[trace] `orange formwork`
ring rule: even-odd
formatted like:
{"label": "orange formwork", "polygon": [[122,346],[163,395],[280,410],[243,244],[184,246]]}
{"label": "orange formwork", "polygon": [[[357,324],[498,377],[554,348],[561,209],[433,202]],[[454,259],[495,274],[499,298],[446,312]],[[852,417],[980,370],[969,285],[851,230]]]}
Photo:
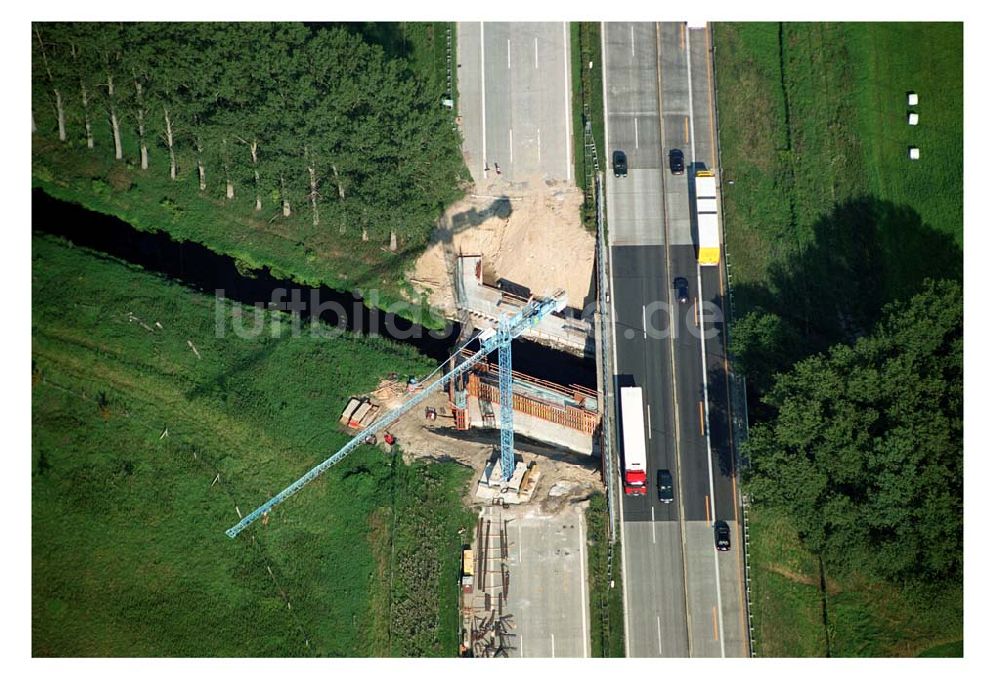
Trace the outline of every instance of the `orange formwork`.
{"label": "orange formwork", "polygon": [[[591,436],[599,423],[599,412],[570,406],[562,406],[536,400],[516,392],[513,395],[513,406],[514,410],[534,417],[583,432]],[[484,381],[475,371],[469,374],[466,389],[468,396],[487,400],[495,404],[500,404],[499,386]]]}

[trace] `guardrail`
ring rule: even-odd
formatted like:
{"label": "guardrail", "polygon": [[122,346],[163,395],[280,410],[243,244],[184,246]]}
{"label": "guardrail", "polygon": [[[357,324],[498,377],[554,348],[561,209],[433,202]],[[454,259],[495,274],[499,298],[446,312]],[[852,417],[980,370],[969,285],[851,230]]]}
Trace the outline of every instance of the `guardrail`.
{"label": "guardrail", "polygon": [[[714,53],[714,34],[709,28],[708,33],[711,51],[712,79],[715,124],[713,130],[718,157],[719,194],[718,209],[726,282],[725,325],[726,355],[731,354],[731,330],[735,312],[735,301],[733,295],[731,279],[731,264],[728,249],[728,240],[725,235],[724,199],[726,182],[725,172],[722,162],[723,149],[719,135],[718,97]],[[745,379],[729,370],[730,417],[734,427],[734,453],[738,461],[735,472],[739,473],[739,468],[745,464],[749,469],[749,460],[744,458],[741,449],[748,436],[749,428]],[[749,533],[747,518],[752,498],[744,493],[740,485],[739,509],[742,528],[742,554],[744,565],[744,590],[747,613],[747,628],[750,657],[757,657],[754,630],[751,591],[751,570],[748,555]]]}
{"label": "guardrail", "polygon": [[584,132],[584,151],[586,156],[583,164],[584,168],[584,205],[588,206],[596,202],[596,182],[599,171],[599,162],[596,150],[596,144],[593,138],[590,122],[590,105],[584,101],[583,106]]}
{"label": "guardrail", "polygon": [[[617,539],[617,498],[615,493],[618,489],[617,471],[618,467],[615,441],[616,421],[613,395],[614,391],[609,350],[610,338],[608,328],[610,289],[607,269],[603,195],[603,186],[596,146],[589,117],[589,106],[584,103],[584,144],[587,157],[584,164],[588,185],[592,186],[597,219],[597,231],[595,240],[600,326],[595,326],[595,334],[601,331],[601,351],[595,357],[599,360],[602,371],[604,391],[601,442],[610,526],[609,537],[613,545]],[[609,553],[609,577],[611,565]]]}

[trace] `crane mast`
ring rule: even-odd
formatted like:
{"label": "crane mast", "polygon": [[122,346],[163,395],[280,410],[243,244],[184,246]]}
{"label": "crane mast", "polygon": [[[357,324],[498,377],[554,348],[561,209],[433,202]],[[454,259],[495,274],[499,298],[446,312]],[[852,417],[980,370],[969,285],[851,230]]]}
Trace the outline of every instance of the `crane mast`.
{"label": "crane mast", "polygon": [[501,468],[504,481],[509,480],[514,473],[513,439],[512,370],[510,350],[511,342],[551,313],[561,310],[566,306],[565,293],[557,292],[554,296],[532,300],[513,316],[501,315],[498,319],[498,329],[494,334],[480,336],[480,348],[476,353],[413,395],[404,403],[384,415],[360,431],[336,453],[314,467],[293,483],[243,518],[225,533],[232,539],[247,527],[275,507],[289,498],[357,448],[370,436],[380,432],[445,385],[452,378],[462,375],[495,350],[499,350],[500,358],[501,426]]}
{"label": "crane mast", "polygon": [[513,448],[513,394],[511,352],[510,320],[505,316],[500,316],[498,324],[498,335],[500,339],[498,347],[499,368],[500,414],[501,461],[502,479],[504,483],[508,482],[513,475],[515,467]]}

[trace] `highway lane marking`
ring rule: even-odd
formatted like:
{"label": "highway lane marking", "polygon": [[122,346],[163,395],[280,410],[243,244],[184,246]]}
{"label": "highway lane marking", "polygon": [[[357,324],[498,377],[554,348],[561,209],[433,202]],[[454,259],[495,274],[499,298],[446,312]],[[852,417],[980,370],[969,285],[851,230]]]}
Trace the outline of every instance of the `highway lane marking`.
{"label": "highway lane marking", "polygon": [[639,147],[638,120],[638,117],[634,117],[635,137],[635,148],[638,149]]}
{"label": "highway lane marking", "polygon": [[540,132],[540,128],[536,128],[536,138],[537,158],[540,165],[541,162],[541,145]]}
{"label": "highway lane marking", "polygon": [[484,26],[484,22],[480,22],[480,51],[481,73],[481,112],[482,134],[482,145],[484,172],[484,177],[488,177],[489,166],[487,158],[486,135],[486,109],[485,66]]}
{"label": "highway lane marking", "polygon": [[535,69],[538,69],[539,60],[538,59],[538,40],[537,35],[534,39],[534,47],[535,65]]}
{"label": "highway lane marking", "polygon": [[711,511],[709,501],[709,496],[705,495],[706,522],[706,524],[711,525]]}
{"label": "highway lane marking", "polygon": [[685,49],[685,31],[686,25],[682,23],[678,25],[679,32],[679,36],[681,49]]}
{"label": "highway lane marking", "polygon": [[647,337],[647,319],[646,306],[643,306],[642,314],[643,322],[643,338],[646,339]]}
{"label": "highway lane marking", "polygon": [[[573,150],[571,140],[571,136],[572,122],[570,104],[571,96],[571,89],[570,72],[568,64],[569,54],[569,23],[564,21],[564,47],[563,51],[564,59],[564,113],[565,117],[564,124],[566,130],[565,134],[566,156],[566,172],[567,180],[572,180],[573,172]],[[602,57],[602,65],[604,60]]]}
{"label": "highway lane marking", "polygon": [[[688,85],[688,103],[689,107],[688,114],[693,116],[693,91],[691,70],[690,45],[688,41],[685,41],[686,66]],[[691,148],[691,159],[693,164],[697,157],[694,134],[692,129],[691,140],[690,139]],[[684,31],[688,30],[685,24]]]}
{"label": "highway lane marking", "polygon": [[551,643],[551,657],[555,658],[555,647],[554,634],[550,633]]}
{"label": "highway lane marking", "polygon": [[715,127],[714,116],[714,99],[712,83],[711,56],[709,45],[710,40],[708,31],[706,29],[705,38],[706,66],[709,85],[708,89],[709,107],[708,105],[709,115],[710,129],[713,133],[710,134],[710,142],[712,150],[712,156],[708,159],[714,164],[716,156],[715,137],[714,131]]}
{"label": "highway lane marking", "polygon": [[700,326],[700,318],[701,312],[698,303],[698,299],[699,298],[695,297],[693,306],[694,310],[694,318],[695,326],[698,327]]}
{"label": "highway lane marking", "polygon": [[586,529],[583,518],[583,514],[581,511],[578,515],[579,546],[580,550],[581,602],[581,619],[583,634],[584,658],[589,657],[590,650],[588,612],[586,581],[586,569],[585,554],[586,547],[584,537],[584,533]]}
{"label": "highway lane marking", "polygon": [[703,402],[699,402],[699,415],[700,433],[703,437],[705,434],[704,406]]}
{"label": "highway lane marking", "polygon": [[[619,111],[611,111],[606,114],[612,117],[620,116],[625,117],[629,116],[646,117],[658,117],[661,113],[658,111],[650,111],[634,110],[630,111],[624,110]],[[665,115],[684,115],[685,111],[672,112],[667,111],[662,114]]]}
{"label": "highway lane marking", "polygon": [[507,39],[507,65],[508,71],[511,67],[511,44],[510,39]]}
{"label": "highway lane marking", "polygon": [[[709,410],[706,348],[703,322],[700,331],[700,338],[703,380],[702,386],[706,418]],[[708,474],[711,500],[712,522],[715,518],[714,512],[715,506],[714,481],[711,448],[711,431],[708,427],[705,432],[706,448],[706,453],[708,464]],[[719,554],[717,549],[713,548],[717,599],[718,605],[721,606],[721,583],[719,565]],[[699,269],[697,276],[699,297],[702,293],[702,277]],[[725,648],[724,643],[720,643],[721,657],[725,658]],[[723,626],[723,619],[719,618],[719,624]],[[690,78],[690,62],[688,62],[689,76]]]}
{"label": "highway lane marking", "polygon": [[652,440],[651,439],[651,421],[650,408],[650,404],[647,403],[647,427],[648,439]]}
{"label": "highway lane marking", "polygon": [[633,58],[635,55],[635,42],[634,25],[630,26],[631,40],[631,52]]}
{"label": "highway lane marking", "polygon": [[712,610],[713,632],[714,641],[719,641],[719,631],[717,615],[717,607],[713,605]]}
{"label": "highway lane marking", "polygon": [[658,643],[659,655],[663,656],[662,641],[662,634],[660,621],[660,617],[658,614],[656,618],[657,624],[657,633]]}
{"label": "highway lane marking", "polygon": [[689,116],[685,115],[684,120],[684,142],[687,143],[689,142],[689,124],[690,120]]}
{"label": "highway lane marking", "polygon": [[[685,636],[688,655],[693,644],[693,636],[691,606],[688,585],[689,575],[687,557],[683,555],[687,550],[683,481],[682,480],[681,449],[680,435],[674,435],[677,505],[681,544],[682,582],[684,592]],[[658,123],[661,151],[663,147],[665,134],[663,113],[664,107],[660,53],[660,23],[654,23],[655,36],[654,51],[656,58]],[[675,430],[680,428],[680,406],[677,388],[675,341],[668,341],[669,350],[673,407],[673,418]],[[668,253],[664,262],[669,280],[670,274],[670,258]],[[668,213],[667,201],[668,193],[663,190],[664,214]],[[665,220],[665,228],[669,228],[669,224]],[[605,83],[605,101],[607,92]],[[669,236],[669,230],[664,234]]]}
{"label": "highway lane marking", "polygon": [[656,542],[655,519],[654,506],[650,505],[651,513],[651,521],[652,543],[655,544]]}

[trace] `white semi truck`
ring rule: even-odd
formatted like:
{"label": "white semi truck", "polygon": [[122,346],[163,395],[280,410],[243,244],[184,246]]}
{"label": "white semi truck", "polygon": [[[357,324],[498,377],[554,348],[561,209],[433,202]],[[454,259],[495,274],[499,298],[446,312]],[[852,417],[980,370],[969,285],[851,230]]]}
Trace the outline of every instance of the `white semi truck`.
{"label": "white semi truck", "polygon": [[645,422],[642,387],[621,387],[620,392],[621,422],[622,426],[621,444],[623,451],[624,472],[623,472],[625,495],[645,495],[647,490],[646,447],[646,427]]}

